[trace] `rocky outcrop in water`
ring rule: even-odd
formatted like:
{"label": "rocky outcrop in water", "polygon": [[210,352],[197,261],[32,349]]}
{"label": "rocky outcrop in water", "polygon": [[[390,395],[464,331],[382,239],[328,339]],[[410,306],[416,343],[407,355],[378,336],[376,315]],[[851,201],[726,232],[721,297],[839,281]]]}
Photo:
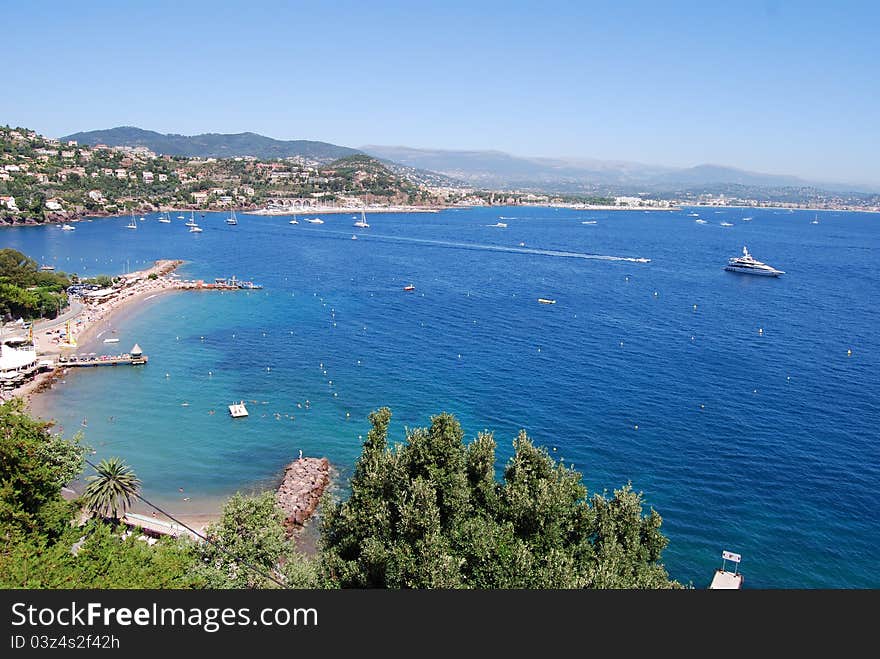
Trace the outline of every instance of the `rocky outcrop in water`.
{"label": "rocky outcrop in water", "polygon": [[287,466],[281,483],[276,493],[276,502],[283,512],[285,517],[284,524],[289,534],[302,527],[315,510],[325,489],[329,483],[330,464],[326,458],[317,458],[301,457]]}

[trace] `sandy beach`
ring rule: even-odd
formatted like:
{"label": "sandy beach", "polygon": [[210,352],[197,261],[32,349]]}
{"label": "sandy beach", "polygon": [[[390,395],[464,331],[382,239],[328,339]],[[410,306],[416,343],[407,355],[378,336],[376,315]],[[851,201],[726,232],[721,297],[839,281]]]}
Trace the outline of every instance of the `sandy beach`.
{"label": "sandy beach", "polygon": [[[177,260],[160,260],[148,269],[126,275],[129,283],[103,301],[83,302],[79,311],[69,317],[71,333],[76,347],[72,347],[61,341],[59,332],[66,329],[67,323],[54,324],[51,320],[36,324],[33,337],[39,359],[53,359],[65,354],[73,354],[100,338],[122,312],[143,301],[178,291],[199,288],[199,282],[184,281],[170,275],[184,262]],[[64,376],[65,370],[63,364],[54,370],[41,372],[20,387],[4,393],[4,398],[19,397],[23,399],[29,411],[37,416],[41,416],[33,404],[38,394],[51,387],[53,380]],[[168,510],[176,519],[202,534],[206,527],[220,518],[219,502],[212,502],[208,510],[201,506],[191,506],[183,505],[181,510]],[[142,515],[161,521],[170,521],[167,517],[154,511],[144,504],[136,503],[133,510]],[[64,493],[68,498],[80,495],[83,483],[78,480],[66,487]],[[109,352],[125,352],[132,347],[119,345]],[[157,276],[150,280],[152,274]]]}
{"label": "sandy beach", "polygon": [[[107,324],[117,312],[137,302],[153,296],[195,287],[195,282],[183,282],[171,275],[183,262],[179,260],[158,260],[151,268],[126,275],[128,283],[114,294],[102,299],[77,303],[79,311],[70,316],[67,323],[58,324],[52,320],[34,323],[33,342],[40,360],[55,360],[62,355],[75,354],[80,347],[86,345],[95,338],[102,326]],[[62,366],[53,370],[41,372],[24,384],[3,394],[3,398],[22,397],[28,407],[34,396],[49,387],[54,379],[63,373]],[[68,322],[74,343],[68,344],[69,336],[62,341]],[[119,348],[121,353],[131,347]]]}

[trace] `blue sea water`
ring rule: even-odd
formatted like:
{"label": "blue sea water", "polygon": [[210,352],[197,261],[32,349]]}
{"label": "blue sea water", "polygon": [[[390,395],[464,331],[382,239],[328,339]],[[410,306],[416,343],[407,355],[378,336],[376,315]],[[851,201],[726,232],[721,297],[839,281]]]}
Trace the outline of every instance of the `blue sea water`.
{"label": "blue sea water", "polygon": [[[231,492],[272,487],[286,464],[302,452],[330,458],[344,483],[359,453],[370,411],[387,404],[393,411],[392,437],[402,442],[406,427],[424,426],[440,410],[457,414],[470,438],[482,429],[494,430],[501,466],[519,429],[582,472],[590,491],[614,490],[629,481],[663,517],[663,530],[670,542],[663,559],[673,578],[705,588],[725,549],[740,553],[747,588],[880,588],[875,564],[880,532],[876,495],[880,488],[880,340],[878,336],[880,225],[877,215],[840,212],[792,212],[776,209],[697,209],[709,224],[697,225],[687,212],[590,211],[514,207],[447,210],[436,214],[368,214],[369,230],[354,229],[352,215],[323,215],[324,225],[288,224],[289,217],[240,216],[238,226],[227,226],[223,214],[207,214],[202,234],[188,234],[182,220],[160,225],[153,214],[134,231],[125,230],[128,218],[95,219],[68,233],[53,227],[3,229],[2,246],[14,247],[45,263],[83,275],[139,270],[159,258],[184,258],[183,278],[235,276],[264,284],[261,292],[179,292],[149,299],[102,329],[120,338],[119,349],[138,341],[151,360],[146,367],[86,369],[70,373],[35,403],[38,412],[57,421],[67,435],[81,429],[99,457],[123,456],[143,479],[145,496],[178,512],[214,510]],[[745,245],[759,259],[787,272],[777,279],[727,273],[722,266]],[[230,419],[227,404],[247,400],[250,417]],[[555,305],[538,304],[539,297],[556,299]]]}

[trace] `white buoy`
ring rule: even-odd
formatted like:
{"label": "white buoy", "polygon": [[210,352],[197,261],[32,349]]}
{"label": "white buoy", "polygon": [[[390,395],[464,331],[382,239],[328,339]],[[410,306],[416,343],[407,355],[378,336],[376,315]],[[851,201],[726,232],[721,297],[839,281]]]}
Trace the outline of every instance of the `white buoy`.
{"label": "white buoy", "polygon": [[165,377],[168,378],[170,377],[170,374],[166,372]]}
{"label": "white buoy", "polygon": [[849,349],[847,351],[847,357],[852,356],[852,351],[853,350]]}
{"label": "white buoy", "polygon": [[695,310],[696,311],[698,307],[697,308],[697,304],[694,304],[693,306],[693,310]]}
{"label": "white buoy", "polygon": [[639,429],[639,426],[638,425],[634,425],[634,429],[637,430]]}
{"label": "white buoy", "polygon": [[763,328],[759,328],[758,331],[758,333],[762,335],[763,333]]}
{"label": "white buoy", "polygon": [[660,294],[656,291],[655,290],[653,294],[656,297]]}

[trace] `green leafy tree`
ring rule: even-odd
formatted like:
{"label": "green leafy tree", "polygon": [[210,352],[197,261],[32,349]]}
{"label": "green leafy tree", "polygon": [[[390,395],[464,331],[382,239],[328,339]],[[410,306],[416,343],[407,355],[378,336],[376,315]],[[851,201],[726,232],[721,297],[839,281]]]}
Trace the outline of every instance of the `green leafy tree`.
{"label": "green leafy tree", "polygon": [[61,488],[72,481],[82,470],[84,453],[88,448],[81,443],[81,436],[77,435],[70,441],[51,431],[52,424],[33,419],[24,412],[24,404],[21,399],[14,399],[0,404],[0,537],[6,544],[23,535],[57,536],[64,529],[74,509],[60,495]]}
{"label": "green leafy tree", "polygon": [[131,468],[117,456],[100,461],[96,468],[96,474],[88,477],[87,484],[83,497],[84,503],[91,513],[96,516],[107,517],[118,520],[125,510],[131,506],[131,500],[138,494],[141,483]]}
{"label": "green leafy tree", "polygon": [[603,496],[589,497],[579,472],[553,460],[544,449],[534,446],[524,431],[514,441],[514,454],[506,466],[502,483],[495,479],[495,443],[491,433],[482,433],[466,446],[460,423],[447,412],[432,418],[430,427],[408,430],[405,443],[390,449],[387,438],[391,412],[385,407],[370,415],[371,426],[352,479],[349,499],[328,507],[322,530],[322,574],[329,584],[341,587],[433,588],[677,588],[659,561],[667,540],[659,533],[660,518],[655,511],[642,515],[642,497],[627,485],[609,501]]}
{"label": "green leafy tree", "polygon": [[272,492],[254,496],[246,496],[236,492],[225,504],[220,521],[206,528],[206,536],[210,542],[203,543],[200,548],[203,563],[201,574],[212,588],[257,588],[274,587],[273,582],[242,564],[247,563],[280,580],[279,565],[285,550],[285,534],[282,523],[283,515],[276,505]]}
{"label": "green leafy tree", "polygon": [[129,589],[156,588],[202,588],[204,584],[197,572],[197,556],[191,541],[185,539],[163,538],[151,546],[137,533],[121,535],[118,528],[101,520],[92,520],[82,527],[68,527],[62,536],[50,543],[44,538],[37,538],[17,543],[0,556],[0,588],[57,589],[81,588],[96,589],[123,588]]}

